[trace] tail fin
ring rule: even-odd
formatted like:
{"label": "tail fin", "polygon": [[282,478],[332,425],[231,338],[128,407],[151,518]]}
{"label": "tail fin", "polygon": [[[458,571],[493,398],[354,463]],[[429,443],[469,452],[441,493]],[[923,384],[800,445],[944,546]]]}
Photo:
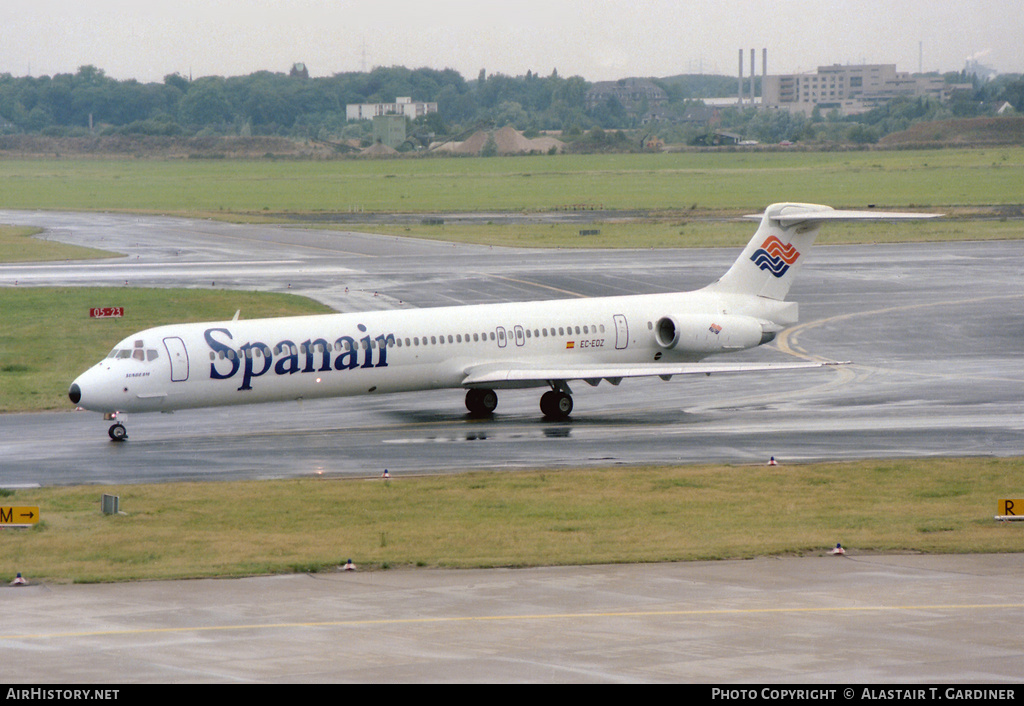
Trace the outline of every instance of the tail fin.
{"label": "tail fin", "polygon": [[839,211],[827,206],[801,203],[780,203],[769,206],[761,216],[748,216],[760,219],[760,226],[742,253],[732,266],[719,280],[707,288],[713,291],[752,295],[780,301],[784,300],[804,258],[814,241],[823,222],[850,220],[897,220],[935,217],[935,215],[868,211]]}

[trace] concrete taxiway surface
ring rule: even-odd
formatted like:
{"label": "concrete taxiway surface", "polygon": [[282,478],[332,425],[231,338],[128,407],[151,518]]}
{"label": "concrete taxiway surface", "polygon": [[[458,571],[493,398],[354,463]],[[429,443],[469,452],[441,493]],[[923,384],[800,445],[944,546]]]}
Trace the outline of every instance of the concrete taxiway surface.
{"label": "concrete taxiway surface", "polygon": [[[1024,622],[1020,588],[1024,556],[858,556],[854,547],[846,557],[479,571],[387,571],[134,584],[0,588],[5,617],[0,634],[0,681],[7,683],[584,681],[815,682],[1017,682],[1024,671],[1024,652],[1011,627]],[[505,393],[493,420],[468,420],[458,391],[236,408],[131,418],[129,443],[110,443],[100,419],[84,413],[5,415],[0,426],[0,486],[364,474],[474,468],[696,461],[762,462],[771,454],[786,461],[884,456],[1019,454],[1024,446],[1024,290],[1024,242],[816,248],[793,290],[803,321],[768,348],[745,354],[762,360],[816,357],[855,361],[851,366],[809,373],[578,387],[572,421],[542,422],[531,391]],[[77,285],[244,288],[305,293],[342,311],[692,289],[713,281],[734,261],[738,250],[601,252],[519,251],[421,242],[357,234],[117,215],[0,212],[0,222],[42,225],[52,238],[128,253],[126,258],[97,262],[0,265],[0,286]]]}
{"label": "concrete taxiway surface", "polygon": [[91,586],[33,586],[0,589],[5,615],[0,634],[0,682],[10,684],[192,682],[590,682],[812,683],[842,686],[854,683],[1018,683],[1024,671],[1024,647],[1015,635],[1024,618],[1020,579],[1024,572],[1024,555],[976,556],[851,556],[841,557],[472,571],[408,570]]}
{"label": "concrete taxiway surface", "polygon": [[[787,461],[907,456],[1016,455],[1024,448],[1024,241],[937,244],[816,247],[811,253],[789,297],[800,303],[802,322],[771,344],[730,359],[775,360],[811,358],[853,361],[853,365],[828,370],[672,380],[626,380],[619,386],[574,384],[576,409],[570,422],[545,422],[538,411],[539,390],[503,391],[493,420],[468,419],[460,390],[181,412],[171,415],[138,415],[128,419],[129,443],[111,444],[99,414],[6,415],[0,429],[0,483],[14,485],[377,474],[475,468],[694,462],[761,463],[771,456]],[[719,277],[738,255],[738,249],[633,251],[509,250],[342,232],[125,215],[0,212],[0,222],[34,224],[49,228],[45,237],[126,253],[127,257],[101,261],[0,265],[0,286],[75,285],[242,288],[303,293],[345,311],[696,289]],[[125,289],[124,304],[131,307],[131,289]]]}

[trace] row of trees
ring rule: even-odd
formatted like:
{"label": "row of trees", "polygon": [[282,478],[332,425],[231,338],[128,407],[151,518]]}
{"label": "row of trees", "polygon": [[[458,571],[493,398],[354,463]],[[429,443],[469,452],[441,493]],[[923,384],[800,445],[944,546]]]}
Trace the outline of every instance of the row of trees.
{"label": "row of trees", "polygon": [[[311,79],[300,64],[289,73],[260,72],[238,77],[205,77],[193,80],[171,73],[160,83],[114,80],[94,66],[82,66],[75,74],[35,77],[0,76],[0,133],[36,133],[59,135],[126,133],[160,135],[273,135],[330,140],[367,136],[368,126],[345,124],[345,105],[351,103],[393,102],[398,95],[438,104],[439,112],[422,118],[418,130],[449,137],[485,124],[497,127],[510,124],[524,131],[562,130],[569,134],[583,134],[596,128],[614,130],[641,128],[645,136],[659,136],[667,142],[691,142],[707,131],[707,126],[684,120],[704,96],[727,95],[736,88],[734,77],[684,76],[656,81],[668,94],[668,120],[647,126],[614,100],[587,108],[586,94],[591,84],[581,77],[541,76],[531,72],[517,77],[482,72],[469,82],[454,70],[384,68]],[[855,123],[833,116],[792,116],[785,113],[732,108],[720,112],[716,126],[764,142],[849,137],[866,142],[919,121],[982,114],[998,101],[1008,101],[1024,113],[1024,80],[1016,75],[977,85],[974,95],[949,106],[932,101],[901,101],[858,118]]]}

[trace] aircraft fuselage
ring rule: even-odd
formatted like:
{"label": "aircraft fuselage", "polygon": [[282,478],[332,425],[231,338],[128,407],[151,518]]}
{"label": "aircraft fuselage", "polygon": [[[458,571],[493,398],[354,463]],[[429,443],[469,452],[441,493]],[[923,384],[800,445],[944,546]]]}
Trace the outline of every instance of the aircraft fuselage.
{"label": "aircraft fuselage", "polygon": [[[74,381],[80,392],[79,406],[96,412],[145,412],[283,400],[464,387],[467,371],[491,365],[570,365],[694,362],[712,354],[758,346],[765,337],[761,322],[754,317],[730,313],[728,298],[696,291],[689,293],[434,308],[182,324],[147,329],[119,342],[109,356]],[[676,342],[659,342],[654,325],[666,315],[681,323]],[[489,388],[536,387],[546,382],[488,382]]]}

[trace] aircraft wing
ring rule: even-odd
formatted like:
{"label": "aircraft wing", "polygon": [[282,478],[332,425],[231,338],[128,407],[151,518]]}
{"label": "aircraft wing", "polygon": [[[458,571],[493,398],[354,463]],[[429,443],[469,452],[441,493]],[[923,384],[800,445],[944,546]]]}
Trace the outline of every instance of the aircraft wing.
{"label": "aircraft wing", "polygon": [[712,363],[643,364],[558,366],[510,366],[506,364],[486,364],[468,367],[462,387],[520,387],[545,385],[552,381],[583,380],[594,387],[603,379],[617,385],[625,377],[660,377],[665,381],[676,375],[704,375],[806,369],[846,364],[838,362],[793,362],[759,363],[734,362]]}

